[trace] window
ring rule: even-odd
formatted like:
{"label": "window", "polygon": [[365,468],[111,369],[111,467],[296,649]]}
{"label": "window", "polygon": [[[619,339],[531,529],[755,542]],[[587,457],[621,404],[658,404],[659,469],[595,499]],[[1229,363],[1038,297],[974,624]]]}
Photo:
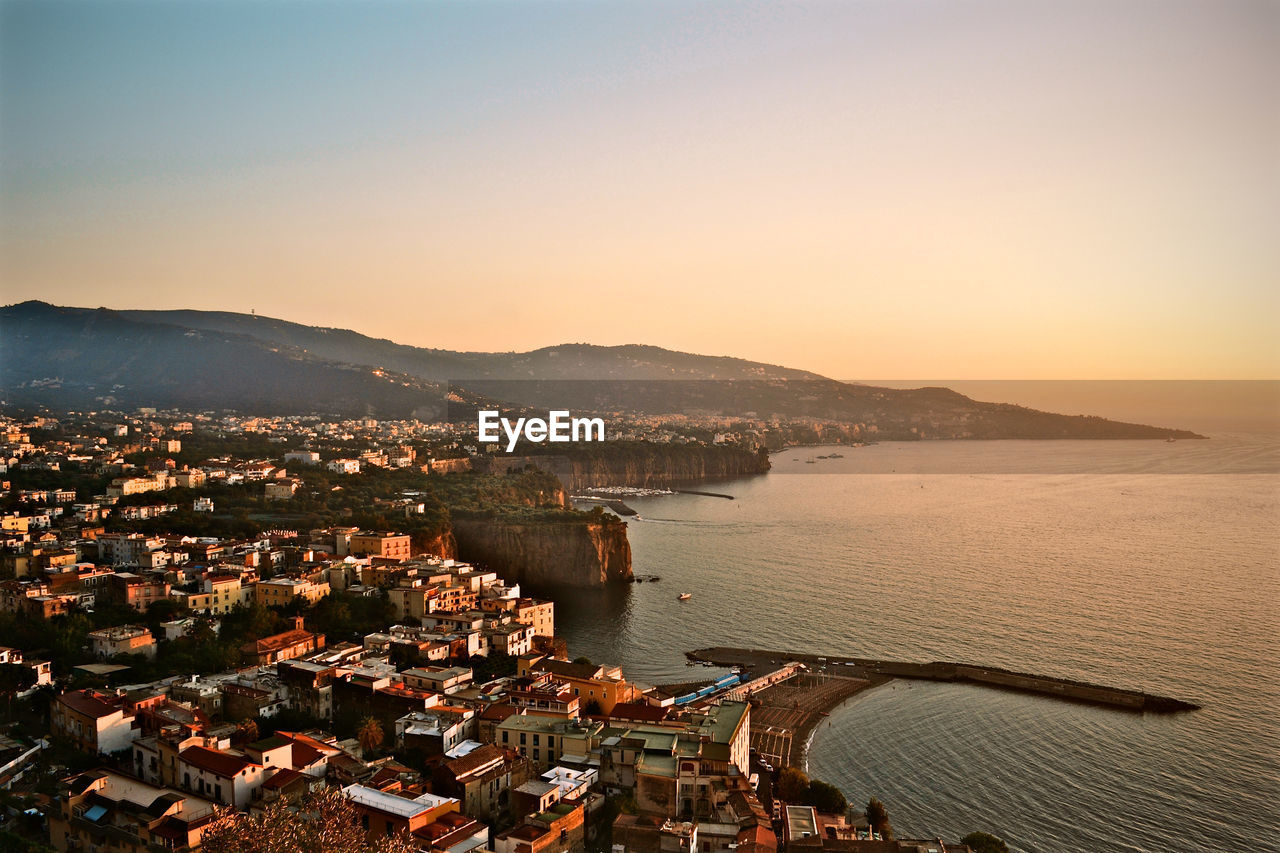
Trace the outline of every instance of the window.
{"label": "window", "polygon": [[521,732],[520,737],[520,742],[523,746],[526,742],[526,734],[525,732]]}
{"label": "window", "polygon": [[536,732],[533,736],[533,742],[534,746],[539,745],[540,737]]}

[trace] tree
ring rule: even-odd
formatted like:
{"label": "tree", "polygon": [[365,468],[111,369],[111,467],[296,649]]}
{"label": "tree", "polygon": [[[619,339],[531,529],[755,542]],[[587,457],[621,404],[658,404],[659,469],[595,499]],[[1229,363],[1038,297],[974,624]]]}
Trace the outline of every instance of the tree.
{"label": "tree", "polygon": [[0,694],[4,695],[7,701],[9,714],[12,709],[12,701],[17,693],[34,685],[36,681],[36,674],[31,667],[18,664],[7,663],[0,665]]}
{"label": "tree", "polygon": [[988,833],[975,831],[961,839],[961,843],[967,845],[976,853],[1009,853],[1009,849],[1006,843],[1001,839]]}
{"label": "tree", "polygon": [[217,822],[203,834],[201,849],[207,853],[361,853],[372,850],[376,853],[414,853],[418,846],[405,834],[379,838],[371,844],[361,826],[359,809],[337,788],[326,788],[319,792],[306,795],[295,813],[286,798],[278,798],[257,815],[238,813],[231,809],[223,809]]}
{"label": "tree", "polygon": [[840,789],[830,784],[817,780],[812,780],[809,784],[803,803],[814,807],[817,811],[832,814],[844,814],[848,806],[847,799]]}
{"label": "tree", "polygon": [[248,744],[256,742],[259,738],[259,729],[256,721],[250,717],[241,721],[237,725],[236,731],[233,737],[233,741],[240,745]]}
{"label": "tree", "polygon": [[865,816],[871,829],[878,833],[886,840],[893,840],[893,831],[884,804],[873,796],[866,807]]}
{"label": "tree", "polygon": [[800,804],[806,799],[810,782],[808,776],[802,771],[794,767],[784,767],[779,773],[778,782],[774,789],[775,797],[787,803]]}
{"label": "tree", "polygon": [[375,752],[381,745],[384,739],[384,734],[381,723],[374,716],[368,716],[361,721],[356,736],[359,743],[366,754]]}

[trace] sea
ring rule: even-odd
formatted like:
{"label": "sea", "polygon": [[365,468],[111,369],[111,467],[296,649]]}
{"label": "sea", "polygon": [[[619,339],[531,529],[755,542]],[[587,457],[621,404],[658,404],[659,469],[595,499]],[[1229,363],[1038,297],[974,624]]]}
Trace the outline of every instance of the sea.
{"label": "sea", "polygon": [[573,655],[621,665],[630,679],[653,684],[710,677],[721,670],[687,667],[684,651],[719,645],[923,661],[964,661],[1142,690],[1199,703],[1203,710],[1167,715],[1134,713],[973,686],[897,681],[857,694],[813,733],[807,772],[842,789],[852,804],[883,800],[898,836],[956,840],[975,829],[999,835],[1015,851],[1280,851],[1280,441],[1274,433],[1217,433],[1208,441],[932,441],[789,449],[774,455],[770,473],[697,487],[732,495],[734,500],[683,493],[626,500],[641,516],[628,522],[635,573],[662,580],[592,591],[557,591],[557,627]]}

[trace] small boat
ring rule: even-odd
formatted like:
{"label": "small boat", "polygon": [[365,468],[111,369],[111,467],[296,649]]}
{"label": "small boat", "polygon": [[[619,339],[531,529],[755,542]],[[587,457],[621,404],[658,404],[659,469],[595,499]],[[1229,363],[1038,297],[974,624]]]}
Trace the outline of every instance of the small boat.
{"label": "small boat", "polygon": [[1166,438],[1166,443],[1175,443],[1176,439],[1172,437],[1168,437],[1170,438]]}
{"label": "small boat", "polygon": [[678,595],[678,600],[682,601],[690,599],[693,595],[690,593],[682,593]]}

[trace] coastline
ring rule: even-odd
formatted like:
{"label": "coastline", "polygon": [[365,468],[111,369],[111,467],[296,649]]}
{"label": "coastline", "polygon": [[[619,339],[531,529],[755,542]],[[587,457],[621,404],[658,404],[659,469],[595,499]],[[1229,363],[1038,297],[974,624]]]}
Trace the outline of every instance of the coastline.
{"label": "coastline", "polygon": [[889,683],[891,678],[878,676],[868,680],[858,680],[862,682],[832,701],[827,702],[821,710],[809,716],[805,723],[796,729],[793,736],[799,745],[793,748],[791,756],[791,765],[809,773],[809,757],[815,737],[822,724],[828,721],[829,715],[856,696]]}

